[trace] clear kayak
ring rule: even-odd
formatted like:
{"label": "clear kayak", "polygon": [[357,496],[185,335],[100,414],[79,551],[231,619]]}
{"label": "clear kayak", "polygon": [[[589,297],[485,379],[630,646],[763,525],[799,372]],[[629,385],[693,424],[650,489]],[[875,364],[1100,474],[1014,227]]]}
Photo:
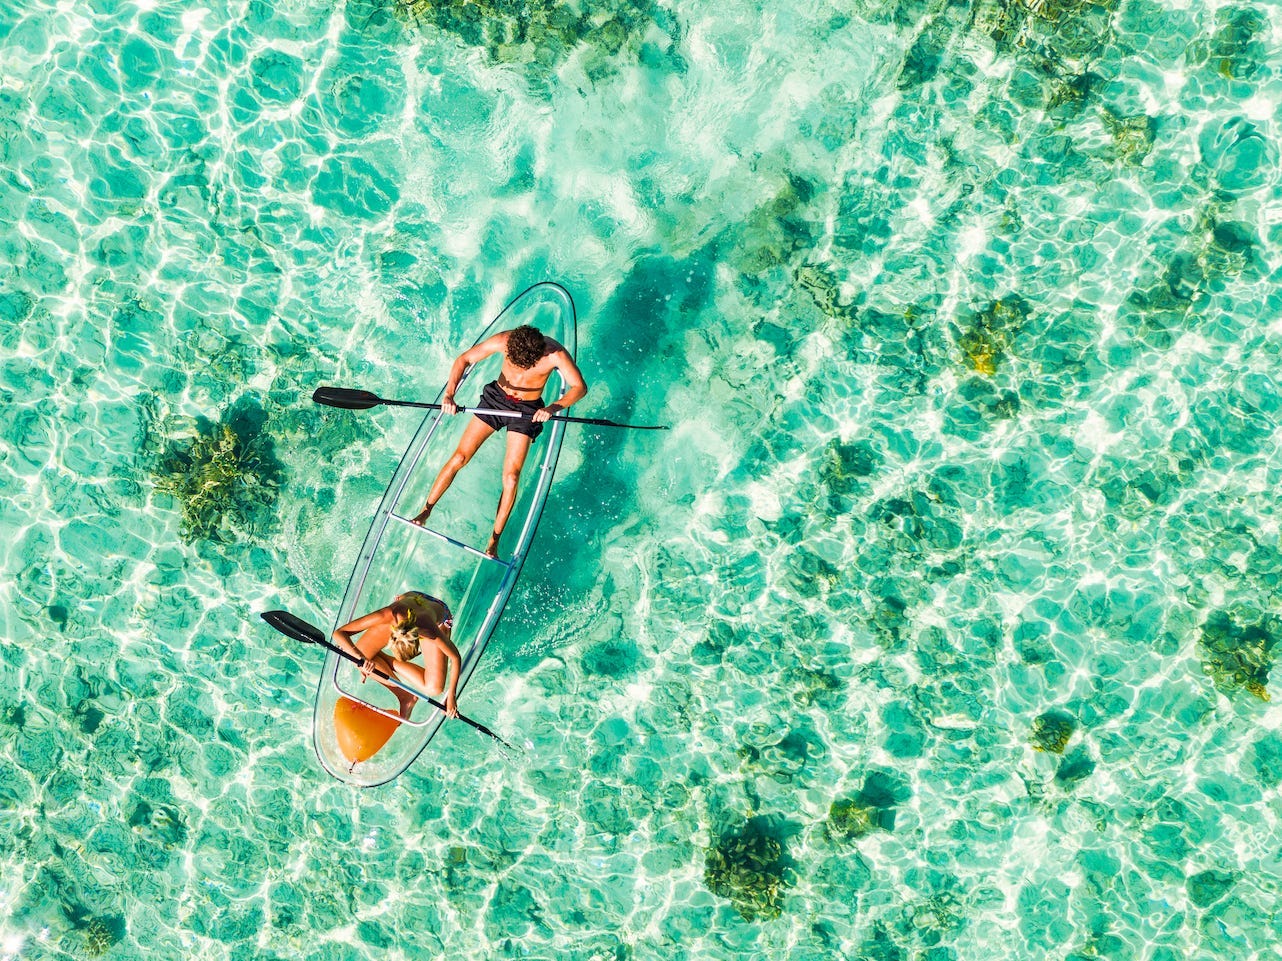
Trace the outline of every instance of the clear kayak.
{"label": "clear kayak", "polygon": [[[482,553],[498,502],[505,432],[488,440],[438,503],[425,528],[408,521],[419,512],[437,473],[453,450],[472,415],[461,413],[451,418],[431,410],[416,432],[387,488],[360,551],[335,622],[335,628],[388,604],[398,595],[414,589],[444,599],[454,617],[452,639],[463,658],[458,687],[460,711],[468,714],[464,690],[478,665],[524,563],[549,491],[564,436],[565,422],[549,422],[533,444],[523,468],[517,498],[495,560]],[[314,747],[321,763],[332,776],[356,786],[376,786],[396,778],[421,754],[447,718],[426,701],[427,691],[406,720],[398,718],[396,698],[377,681],[361,682],[360,672],[353,664],[330,651],[321,673],[314,714]],[[568,290],[553,282],[541,282],[517,295],[476,340],[526,323],[536,327],[576,356],[576,312]],[[471,368],[455,394],[460,406],[475,406],[484,384],[496,378],[503,358],[496,354]],[[563,386],[555,373],[543,394],[553,400]]]}

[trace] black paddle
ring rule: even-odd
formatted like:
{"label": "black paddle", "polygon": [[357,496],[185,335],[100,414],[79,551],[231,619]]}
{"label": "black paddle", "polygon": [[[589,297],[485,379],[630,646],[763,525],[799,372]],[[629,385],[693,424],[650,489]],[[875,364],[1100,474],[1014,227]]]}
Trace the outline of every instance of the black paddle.
{"label": "black paddle", "polygon": [[[262,619],[279,632],[286,636],[305,643],[318,644],[360,666],[362,660],[330,643],[319,629],[286,611],[280,610],[261,612]],[[437,709],[444,711],[444,706],[435,700],[402,684],[398,679],[390,676],[378,669],[374,669],[373,673],[391,682],[409,693],[426,700]],[[457,718],[511,750],[512,746],[484,725],[461,714]]]}
{"label": "black paddle", "polygon": [[[314,391],[312,399],[316,403],[346,410],[363,410],[382,405],[410,407],[428,409],[441,409],[441,404],[384,399],[366,390],[321,386]],[[641,430],[666,430],[671,428],[665,425],[643,425],[625,424],[605,419],[575,417],[567,415],[555,414],[549,419],[583,424]],[[515,411],[504,411],[480,408],[469,408],[459,406],[457,411],[462,412],[526,420],[530,420],[532,416]]]}

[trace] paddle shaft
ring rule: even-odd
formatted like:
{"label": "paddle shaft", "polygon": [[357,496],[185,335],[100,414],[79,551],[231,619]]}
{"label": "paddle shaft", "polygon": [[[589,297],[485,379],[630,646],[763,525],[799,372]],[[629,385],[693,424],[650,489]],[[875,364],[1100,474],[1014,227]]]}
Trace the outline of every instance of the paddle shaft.
{"label": "paddle shaft", "polygon": [[[549,417],[548,421],[556,421],[641,430],[665,430],[669,427],[658,425],[636,425],[620,423],[605,419],[577,417],[566,415],[556,414]],[[468,413],[522,420],[532,420],[532,415],[524,414],[520,412],[480,408],[471,408],[459,406],[457,409],[459,413]],[[441,409],[442,405],[426,403],[396,401],[380,399],[384,405],[409,406],[430,409]]]}
{"label": "paddle shaft", "polygon": [[[398,406],[422,409],[439,410],[444,406],[437,403],[420,402],[385,399],[366,391],[322,386],[313,392],[313,401],[319,404],[347,409],[366,409],[376,405]],[[639,430],[668,430],[667,425],[638,425],[621,423],[606,419],[579,417],[555,413],[548,420]],[[482,408],[472,408],[459,406],[456,410],[460,413],[468,413],[531,421],[533,415],[520,412]]]}

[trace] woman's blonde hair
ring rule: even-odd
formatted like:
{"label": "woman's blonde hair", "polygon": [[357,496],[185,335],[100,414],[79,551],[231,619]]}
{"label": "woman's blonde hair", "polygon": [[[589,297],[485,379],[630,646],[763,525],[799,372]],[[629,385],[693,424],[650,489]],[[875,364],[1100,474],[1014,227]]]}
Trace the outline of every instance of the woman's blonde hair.
{"label": "woman's blonde hair", "polygon": [[407,661],[418,655],[420,651],[420,638],[415,614],[413,610],[405,609],[394,623],[389,638],[389,645],[396,659]]}

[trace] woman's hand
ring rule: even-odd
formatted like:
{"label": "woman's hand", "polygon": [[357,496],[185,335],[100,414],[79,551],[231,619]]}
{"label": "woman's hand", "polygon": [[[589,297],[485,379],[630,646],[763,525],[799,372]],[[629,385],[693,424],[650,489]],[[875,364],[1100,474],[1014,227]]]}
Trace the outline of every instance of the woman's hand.
{"label": "woman's hand", "polygon": [[448,718],[458,718],[459,714],[457,708],[456,698],[453,692],[449,692],[446,696],[445,703],[445,712]]}
{"label": "woman's hand", "polygon": [[362,677],[362,683],[364,683],[374,671],[377,665],[376,661],[365,657],[359,667]]}

